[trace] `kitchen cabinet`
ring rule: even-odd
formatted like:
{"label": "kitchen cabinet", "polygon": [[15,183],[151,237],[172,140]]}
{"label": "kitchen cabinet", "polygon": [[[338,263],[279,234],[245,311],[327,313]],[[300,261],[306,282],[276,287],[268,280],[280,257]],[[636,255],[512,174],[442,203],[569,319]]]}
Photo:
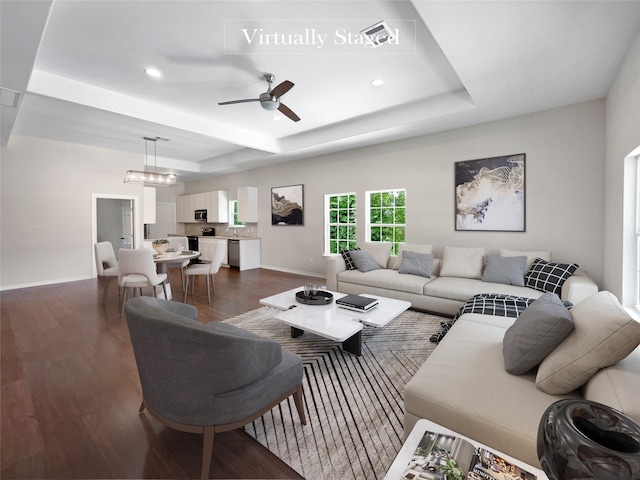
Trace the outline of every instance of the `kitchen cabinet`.
{"label": "kitchen cabinet", "polygon": [[216,191],[214,192],[209,192],[205,194],[205,206],[202,208],[206,208],[208,212],[208,222],[219,223],[227,223],[229,219],[228,216],[228,206],[227,191]]}
{"label": "kitchen cabinet", "polygon": [[257,193],[258,191],[257,187],[252,187],[248,186],[238,188],[237,192],[238,218],[239,222],[252,223],[258,223],[258,197]]}
{"label": "kitchen cabinet", "polygon": [[196,223],[194,215],[195,210],[207,209],[207,223],[228,223],[228,204],[226,191],[215,191],[202,193],[178,196],[176,200],[177,222],[184,223]]}
{"label": "kitchen cabinet", "polygon": [[[200,260],[212,261],[213,259],[215,250],[218,244],[222,243],[226,249],[227,245],[227,239],[225,238],[199,237],[198,242],[199,250],[201,254]],[[223,266],[228,264],[228,249],[224,257],[222,262]]]}
{"label": "kitchen cabinet", "polygon": [[152,187],[144,187],[144,194],[143,223],[146,224],[156,224],[156,189]]}

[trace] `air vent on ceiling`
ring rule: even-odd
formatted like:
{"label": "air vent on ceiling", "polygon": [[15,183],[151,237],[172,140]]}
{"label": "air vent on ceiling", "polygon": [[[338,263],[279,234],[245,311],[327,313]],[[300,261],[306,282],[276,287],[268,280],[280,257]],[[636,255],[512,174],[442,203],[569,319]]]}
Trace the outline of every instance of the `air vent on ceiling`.
{"label": "air vent on ceiling", "polygon": [[384,20],[377,23],[361,31],[368,41],[373,47],[377,47],[389,41],[394,38],[391,30]]}
{"label": "air vent on ceiling", "polygon": [[17,107],[19,99],[21,92],[6,88],[0,86],[0,105],[13,108]]}

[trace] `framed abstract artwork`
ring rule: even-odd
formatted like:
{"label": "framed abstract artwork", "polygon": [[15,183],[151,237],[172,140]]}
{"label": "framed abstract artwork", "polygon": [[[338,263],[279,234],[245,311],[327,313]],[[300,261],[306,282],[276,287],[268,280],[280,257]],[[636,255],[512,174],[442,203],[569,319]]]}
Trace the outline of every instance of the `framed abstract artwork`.
{"label": "framed abstract artwork", "polygon": [[525,153],[511,155],[481,159],[455,162],[455,231],[492,231],[525,232]]}
{"label": "framed abstract artwork", "polygon": [[303,225],[303,211],[303,184],[290,186],[274,187],[271,190],[272,225]]}

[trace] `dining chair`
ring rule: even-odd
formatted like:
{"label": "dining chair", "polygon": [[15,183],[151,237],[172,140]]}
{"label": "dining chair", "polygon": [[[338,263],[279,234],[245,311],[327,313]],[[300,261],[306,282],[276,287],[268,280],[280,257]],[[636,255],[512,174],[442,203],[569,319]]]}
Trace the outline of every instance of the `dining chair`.
{"label": "dining chair", "polygon": [[124,293],[122,302],[121,319],[124,314],[124,306],[126,302],[129,289],[139,289],[142,296],[142,288],[148,287],[152,287],[154,296],[157,296],[156,286],[162,285],[165,300],[167,297],[166,282],[168,277],[166,273],[157,273],[152,251],[146,248],[136,249],[127,249],[121,248],[118,254],[119,282],[119,286],[124,289]]}
{"label": "dining chair", "polygon": [[[108,241],[94,243],[94,247],[95,259],[98,278],[103,277],[104,279],[103,304],[104,306],[106,304],[106,300],[109,281],[112,277],[118,277],[119,273],[118,264],[112,244]],[[118,295],[120,300],[120,289],[118,289]]]}
{"label": "dining chair", "polygon": [[285,349],[276,341],[259,336],[241,328],[219,321],[204,323],[197,320],[198,311],[194,306],[150,297],[135,297],[126,302],[125,312],[142,391],[142,400],[139,413],[146,411],[163,424],[174,429],[203,435],[201,480],[209,478],[215,434],[237,429],[257,419],[283,401],[288,408],[292,397],[301,424],[306,425],[303,395],[304,368],[300,357]]}
{"label": "dining chair", "polygon": [[[183,250],[188,250],[188,240],[186,236],[178,236],[180,237],[168,236],[169,248],[175,251],[179,251],[181,246]],[[185,268],[190,264],[190,260],[181,260],[174,262],[165,264],[167,269],[180,269],[181,283],[181,287],[184,292],[185,286],[185,277],[184,272]]]}
{"label": "dining chair", "polygon": [[185,270],[186,278],[186,287],[184,293],[184,298],[183,302],[186,303],[189,286],[191,285],[192,295],[194,294],[195,276],[202,275],[206,275],[207,287],[208,303],[210,304],[212,291],[215,295],[214,276],[219,270],[227,250],[227,242],[218,242],[216,245],[211,263],[207,264],[195,264],[190,266]]}

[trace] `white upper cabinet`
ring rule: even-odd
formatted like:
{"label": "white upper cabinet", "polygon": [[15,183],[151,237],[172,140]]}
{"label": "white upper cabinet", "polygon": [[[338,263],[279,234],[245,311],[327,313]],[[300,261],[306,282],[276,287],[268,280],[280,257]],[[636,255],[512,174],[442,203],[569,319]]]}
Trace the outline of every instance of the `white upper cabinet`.
{"label": "white upper cabinet", "polygon": [[206,202],[205,207],[207,210],[207,221],[215,223],[228,223],[228,207],[227,192],[225,191],[206,192]]}
{"label": "white upper cabinet", "polygon": [[239,187],[237,191],[238,205],[238,219],[240,222],[251,223],[258,223],[258,191],[257,187],[246,186],[248,187]]}
{"label": "white upper cabinet", "polygon": [[152,187],[144,187],[144,198],[143,221],[144,224],[156,224],[156,189]]}
{"label": "white upper cabinet", "polygon": [[210,192],[195,194],[178,196],[176,202],[177,218],[177,222],[184,223],[195,223],[195,210],[207,209],[207,222],[216,223],[228,223],[228,204],[226,191]]}

